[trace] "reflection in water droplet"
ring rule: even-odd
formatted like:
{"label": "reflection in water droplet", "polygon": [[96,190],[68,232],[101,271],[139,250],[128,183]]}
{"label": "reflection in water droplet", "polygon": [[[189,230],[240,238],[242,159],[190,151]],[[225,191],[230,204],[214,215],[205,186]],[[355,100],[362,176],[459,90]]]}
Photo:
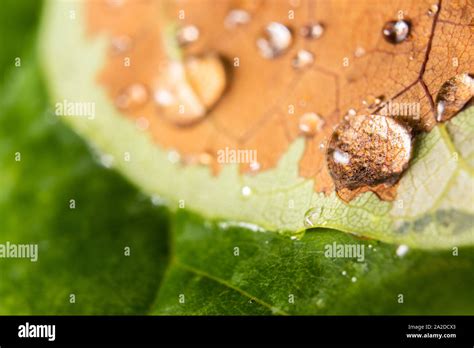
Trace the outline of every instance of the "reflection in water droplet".
{"label": "reflection in water droplet", "polygon": [[247,197],[251,195],[252,193],[252,189],[248,186],[243,186],[241,190],[241,194],[245,197]]}
{"label": "reflection in water droplet", "polygon": [[333,153],[333,159],[335,163],[343,165],[348,165],[350,161],[350,156],[349,154],[338,149],[335,149]]}
{"label": "reflection in water droplet", "polygon": [[224,21],[224,25],[228,28],[233,28],[238,26],[241,25],[247,24],[251,19],[251,18],[250,14],[246,11],[242,9],[234,9],[229,12]]}
{"label": "reflection in water droplet", "polygon": [[320,23],[316,22],[316,23],[307,24],[301,28],[300,33],[302,36],[308,39],[316,39],[320,38],[323,34],[325,30],[323,25]]}
{"label": "reflection in water droplet", "polygon": [[439,8],[440,7],[436,4],[432,4],[434,5],[431,5],[427,13],[428,13],[429,16],[433,16],[438,12]]}
{"label": "reflection in water droplet", "polygon": [[467,73],[463,73],[455,76],[446,81],[439,90],[436,99],[436,120],[439,122],[447,121],[457,114],[471,99],[474,95],[474,78]]}
{"label": "reflection in water droplet", "polygon": [[302,69],[307,67],[311,65],[314,61],[314,55],[310,52],[306,50],[299,50],[296,55],[293,59],[292,62],[292,66],[296,69]]}
{"label": "reflection in water droplet", "polygon": [[200,33],[198,28],[194,25],[187,25],[178,29],[178,30],[176,34],[177,41],[180,46],[185,46],[194,42],[198,40],[199,38]]}
{"label": "reflection in water droplet", "polygon": [[257,39],[257,46],[261,55],[265,58],[270,59],[276,58],[286,51],[290,46],[292,42],[292,35],[290,30],[284,25],[280,23],[276,22],[271,22],[266,26],[262,36]]}
{"label": "reflection in water droplet", "polygon": [[304,223],[305,227],[309,228],[314,227],[317,223],[321,215],[323,210],[322,207],[313,207],[306,212],[304,218]]}
{"label": "reflection in water droplet", "polygon": [[148,90],[143,84],[139,83],[134,83],[128,87],[123,90],[117,97],[115,101],[116,106],[121,109],[132,109],[144,105],[148,100]]}
{"label": "reflection in water droplet", "polygon": [[119,54],[124,53],[130,49],[132,44],[132,40],[129,36],[123,35],[112,38],[111,44],[112,48],[112,52],[115,54]]}
{"label": "reflection in water droplet", "polygon": [[396,255],[399,257],[403,257],[409,250],[409,247],[406,245],[399,245],[396,251]]}
{"label": "reflection in water droplet", "polygon": [[398,20],[396,21],[390,21],[385,24],[382,32],[384,37],[389,43],[396,44],[400,43],[406,40],[410,32],[411,25],[409,21],[403,20]]}
{"label": "reflection in water droplet", "polygon": [[320,131],[324,124],[324,120],[317,114],[313,112],[309,112],[302,115],[299,120],[299,128],[302,133],[307,136],[313,136]]}
{"label": "reflection in water droplet", "polygon": [[335,183],[337,191],[344,188],[352,190],[364,186],[374,186],[382,183],[391,184],[397,180],[407,167],[412,153],[412,138],[411,131],[393,118],[379,115],[357,115],[341,122],[334,132],[328,145],[327,160],[329,171]]}

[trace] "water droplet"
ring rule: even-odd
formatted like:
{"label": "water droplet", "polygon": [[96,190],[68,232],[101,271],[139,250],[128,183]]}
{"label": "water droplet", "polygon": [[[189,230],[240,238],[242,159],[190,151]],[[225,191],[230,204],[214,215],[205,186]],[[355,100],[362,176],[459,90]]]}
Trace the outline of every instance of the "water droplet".
{"label": "water droplet", "polygon": [[99,161],[102,166],[106,168],[112,168],[115,162],[115,158],[113,155],[107,154],[100,154],[99,157]]}
{"label": "water droplet", "polygon": [[340,273],[344,276],[348,275],[346,274],[348,273],[344,270]]}
{"label": "water droplet", "polygon": [[116,54],[120,54],[124,53],[130,49],[132,45],[132,40],[129,36],[123,35],[112,38],[111,44],[113,53]]}
{"label": "water droplet", "polygon": [[337,191],[344,188],[352,190],[362,186],[372,186],[382,183],[390,184],[396,181],[408,166],[412,151],[412,138],[411,131],[393,118],[377,115],[357,115],[341,122],[334,132],[328,145],[327,160],[330,173],[335,182]]}
{"label": "water droplet", "polygon": [[310,52],[306,50],[299,50],[295,56],[292,61],[292,66],[296,69],[301,69],[309,67],[314,61],[314,55]]}
{"label": "water droplet", "polygon": [[429,16],[433,16],[438,12],[439,8],[440,7],[436,4],[432,4],[434,5],[431,5],[427,13]]}
{"label": "water droplet", "polygon": [[357,278],[356,277],[352,277],[351,280],[353,283],[357,282]]}
{"label": "water droplet", "polygon": [[402,245],[404,244],[400,245],[399,245],[396,251],[396,255],[399,257],[403,257],[409,250],[409,247],[406,245]]}
{"label": "water droplet", "polygon": [[322,214],[322,207],[313,207],[306,212],[304,218],[304,225],[308,228],[314,227]]}
{"label": "water droplet", "polygon": [[382,101],[386,98],[382,95],[377,97],[373,96],[370,96],[366,99],[362,101],[362,104],[368,108],[371,109],[373,109],[380,106],[382,102]]}
{"label": "water droplet", "polygon": [[170,150],[167,155],[168,161],[174,164],[178,163],[181,159],[181,155],[175,150]]}
{"label": "water droplet", "polygon": [[253,171],[257,171],[259,170],[261,166],[259,162],[254,162],[256,161],[250,163],[250,169]]}
{"label": "water droplet", "polygon": [[140,117],[136,119],[135,123],[137,128],[142,131],[147,130],[149,126],[149,122],[147,118],[145,117]]}
{"label": "water droplet", "polygon": [[208,111],[214,106],[224,93],[227,79],[224,66],[220,57],[214,53],[202,56],[192,56],[187,58],[183,64],[176,62],[169,63],[162,75],[159,86],[155,86],[154,100],[161,114],[177,125],[184,126],[192,124],[204,118]]}
{"label": "water droplet", "polygon": [[316,302],[316,306],[319,308],[324,308],[325,306],[325,301],[321,298],[319,298]]}
{"label": "water droplet", "polygon": [[284,25],[280,23],[276,22],[271,22],[266,26],[262,36],[257,39],[257,46],[261,55],[265,58],[270,59],[276,58],[286,51],[290,46],[292,42],[292,35],[290,30]]}
{"label": "water droplet", "polygon": [[364,56],[366,52],[364,48],[359,46],[358,46],[355,51],[354,53],[355,57],[359,57],[357,58]]}
{"label": "water droplet", "polygon": [[396,44],[400,43],[406,40],[410,32],[411,24],[409,21],[403,20],[397,20],[395,21],[390,21],[385,24],[382,32],[384,37],[389,43]]}
{"label": "water droplet", "polygon": [[300,117],[299,122],[299,128],[302,133],[307,136],[313,136],[318,132],[320,131],[324,124],[324,120],[317,114],[313,112],[307,112],[309,113],[305,113]]}
{"label": "water droplet", "polygon": [[178,29],[176,36],[178,43],[181,46],[185,46],[197,41],[199,39],[200,33],[198,28],[194,25],[187,25]]}
{"label": "water droplet", "polygon": [[320,141],[319,148],[320,150],[324,150],[326,146],[325,142],[323,140],[321,143]]}
{"label": "water droplet", "polygon": [[139,83],[134,83],[123,90],[118,96],[115,101],[117,107],[121,109],[133,109],[141,106],[145,104],[148,100],[148,90],[143,84]]}
{"label": "water droplet", "polygon": [[372,249],[373,246],[370,244],[368,246],[369,249]]}
{"label": "water droplet", "polygon": [[250,22],[251,18],[250,14],[246,11],[242,9],[234,9],[229,12],[224,21],[224,25],[228,28],[234,28],[240,25],[242,25],[246,24]]}
{"label": "water droplet", "polygon": [[471,75],[464,73],[455,76],[446,81],[441,87],[437,94],[436,101],[437,112],[436,113],[436,120],[439,122],[447,121],[457,114],[471,99],[474,95],[474,79]]}
{"label": "water droplet", "polygon": [[251,195],[252,193],[252,189],[248,186],[243,186],[241,190],[242,195],[245,197],[247,197]]}
{"label": "water droplet", "polygon": [[160,206],[165,204],[166,202],[163,198],[157,195],[152,195],[150,199],[152,204],[156,206]]}
{"label": "water droplet", "polygon": [[292,240],[296,240],[299,238],[295,235],[294,235],[289,238]]}
{"label": "water droplet", "polygon": [[308,39],[316,39],[320,38],[323,34],[325,30],[325,29],[322,23],[317,22],[315,23],[311,23],[306,25],[301,28],[300,33],[302,36]]}

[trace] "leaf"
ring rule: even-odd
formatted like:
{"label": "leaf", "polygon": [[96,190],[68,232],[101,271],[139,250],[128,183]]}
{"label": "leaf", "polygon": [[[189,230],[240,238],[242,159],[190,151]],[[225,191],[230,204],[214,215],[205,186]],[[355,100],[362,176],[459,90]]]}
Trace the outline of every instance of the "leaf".
{"label": "leaf", "polygon": [[[463,194],[466,187],[472,187],[472,107],[449,122],[437,126],[417,139],[414,159],[402,178],[394,201],[382,201],[369,191],[346,204],[328,186],[328,178],[319,144],[328,135],[350,107],[356,107],[361,113],[360,102],[369,96],[383,94],[387,99],[397,102],[420,102],[420,127],[429,131],[433,126],[433,96],[445,80],[455,74],[472,70],[472,53],[469,4],[461,1],[438,2],[439,11],[430,17],[428,5],[417,1],[407,1],[397,5],[388,2],[347,4],[340,2],[323,2],[316,8],[302,4],[296,11],[294,29],[314,19],[324,21],[327,29],[321,39],[306,44],[317,52],[317,63],[314,68],[294,75],[290,62],[294,51],[304,43],[295,35],[292,51],[280,59],[270,62],[260,57],[252,43],[269,20],[288,22],[288,3],[274,2],[252,9],[253,21],[234,36],[221,27],[230,5],[223,1],[208,7],[216,21],[208,24],[200,14],[201,4],[185,3],[188,23],[197,23],[202,30],[202,41],[180,53],[187,55],[213,49],[227,57],[240,56],[245,64],[235,72],[228,92],[202,123],[186,128],[174,126],[164,119],[151,104],[128,113],[117,110],[112,101],[119,88],[154,75],[143,70],[162,60],[167,50],[161,44],[160,34],[166,35],[166,43],[172,40],[163,25],[176,8],[167,1],[162,9],[154,2],[112,10],[100,2],[92,2],[89,8],[81,3],[49,1],[45,9],[40,40],[40,54],[53,102],[72,101],[94,101],[97,117],[92,121],[84,117],[63,117],[75,130],[101,151],[115,159],[116,168],[148,194],[162,197],[173,210],[184,201],[187,208],[207,217],[257,224],[266,230],[300,232],[305,229],[305,213],[315,207],[312,226],[333,228],[390,243],[403,243],[416,248],[445,248],[474,244],[472,197]],[[219,174],[207,166],[172,163],[177,152],[186,155],[208,150],[214,155],[227,146],[233,149],[257,149],[262,161],[262,170],[255,174],[242,173],[239,164],[222,164]],[[295,104],[302,98],[308,109],[298,107],[297,113],[316,110],[325,116],[326,130],[317,139],[309,140],[297,136],[295,119],[287,115],[287,104]],[[412,22],[409,40],[399,45],[391,45],[383,40],[381,29],[386,20],[395,19],[399,10]],[[130,69],[123,67],[123,57],[111,57],[109,51],[112,35],[120,35],[125,29],[133,31],[135,49],[130,52],[132,59],[140,63]],[[136,129],[135,120],[140,116],[148,117],[151,132]],[[339,60],[349,55],[354,63],[345,71]],[[367,54],[357,58],[352,53],[361,44]],[[68,18],[68,11],[75,11],[75,20]],[[229,142],[229,131],[238,138]],[[333,99],[328,90],[339,91]],[[132,160],[122,160],[127,153]],[[139,17],[142,25],[134,25]],[[291,124],[285,127],[282,118]],[[250,102],[258,94],[258,101]]]}
{"label": "leaf", "polygon": [[[0,106],[4,112],[0,120],[1,150],[0,243],[39,243],[39,262],[20,259],[0,259],[0,314],[174,314],[208,315],[280,314],[472,314],[474,310],[472,298],[474,255],[472,247],[459,248],[457,257],[450,251],[430,251],[410,250],[402,259],[396,255],[394,246],[379,242],[359,239],[348,234],[332,230],[315,229],[297,241],[275,233],[256,230],[224,221],[207,221],[182,209],[172,218],[112,171],[99,167],[82,141],[62,124],[47,106],[43,85],[33,57],[27,55],[25,67],[15,71],[1,93]],[[325,257],[326,248],[335,242],[341,245],[364,245],[364,260]],[[22,152],[22,162],[15,162],[13,153],[18,149]],[[124,256],[124,246],[131,246],[131,256]],[[70,198],[76,199],[76,209],[69,209]],[[75,304],[69,302],[71,293],[75,295]],[[397,302],[402,293],[404,304]],[[184,295],[184,303],[179,303],[180,295]]]}

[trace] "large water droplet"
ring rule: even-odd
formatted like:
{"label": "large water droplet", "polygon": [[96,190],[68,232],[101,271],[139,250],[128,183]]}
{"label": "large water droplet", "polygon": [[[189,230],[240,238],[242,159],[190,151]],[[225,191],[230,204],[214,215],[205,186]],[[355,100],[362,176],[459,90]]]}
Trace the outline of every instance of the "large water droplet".
{"label": "large water droplet", "polygon": [[315,23],[311,23],[303,26],[300,30],[300,34],[304,37],[308,39],[316,39],[320,38],[323,34],[325,30],[323,24],[317,22]]}
{"label": "large water droplet", "polygon": [[306,50],[299,50],[295,56],[292,61],[292,66],[296,69],[301,69],[309,67],[314,61],[314,54]]}
{"label": "large water droplet", "polygon": [[381,183],[391,184],[396,181],[407,167],[412,153],[412,138],[411,131],[393,118],[377,115],[357,115],[341,122],[334,132],[329,142],[327,154],[327,161],[330,173],[338,190],[345,188],[352,190],[362,186],[374,186]]}
{"label": "large water droplet", "polygon": [[134,83],[126,88],[120,92],[115,101],[116,106],[122,109],[133,109],[141,106],[145,104],[148,100],[148,90],[143,84],[139,83]]}
{"label": "large water droplet", "polygon": [[313,136],[320,131],[324,124],[324,120],[317,114],[313,112],[309,112],[302,115],[299,120],[299,128],[302,133],[307,136]]}
{"label": "large water droplet", "polygon": [[276,58],[286,51],[290,46],[292,42],[292,34],[290,30],[284,25],[280,23],[276,22],[270,22],[265,28],[262,36],[257,39],[257,46],[261,55],[265,58],[270,59]]}
{"label": "large water droplet", "polygon": [[170,62],[155,90],[154,95],[154,100],[163,115],[168,119],[177,125],[186,126],[194,123],[204,118],[207,113],[217,102],[221,97],[224,92],[227,80],[225,69],[220,57],[214,54],[210,54],[202,56],[194,56],[187,58],[183,64],[176,62]]}
{"label": "large water droplet", "polygon": [[397,44],[402,42],[406,40],[410,32],[411,24],[409,21],[403,20],[392,21],[386,22],[383,28],[382,32],[385,39],[389,42],[393,44]]}
{"label": "large water droplet", "polygon": [[474,95],[474,81],[473,77],[466,73],[463,73],[455,76],[446,81],[441,87],[436,98],[436,120],[439,122],[447,121],[457,114],[471,99]]}
{"label": "large water droplet", "polygon": [[177,33],[176,34],[177,40],[179,45],[184,46],[185,46],[194,42],[198,40],[199,38],[200,33],[198,28],[194,25],[187,25],[178,29]]}
{"label": "large water droplet", "polygon": [[251,19],[251,18],[250,14],[246,11],[242,9],[234,9],[229,12],[224,21],[224,25],[228,28],[234,28],[241,25],[247,24]]}

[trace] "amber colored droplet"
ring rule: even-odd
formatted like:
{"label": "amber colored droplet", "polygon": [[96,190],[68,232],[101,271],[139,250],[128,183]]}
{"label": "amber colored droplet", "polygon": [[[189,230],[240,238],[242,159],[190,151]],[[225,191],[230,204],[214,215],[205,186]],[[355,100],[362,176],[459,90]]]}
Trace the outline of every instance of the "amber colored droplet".
{"label": "amber colored droplet", "polygon": [[390,21],[386,22],[383,28],[382,32],[384,37],[387,42],[394,44],[398,44],[406,40],[410,32],[411,27],[411,23],[406,20],[398,20],[394,21]]}
{"label": "amber colored droplet", "polygon": [[219,56],[215,54],[208,54],[201,56],[196,56],[188,57],[183,63],[177,62],[171,62],[161,77],[154,93],[154,99],[162,115],[177,125],[183,126],[190,125],[204,118],[208,112],[217,102],[221,97],[224,92],[226,84],[226,74],[224,66]]}
{"label": "amber colored droplet", "polygon": [[273,59],[279,56],[285,52],[289,48],[292,43],[292,34],[290,30],[284,25],[280,23],[276,22],[270,22],[265,28],[261,36],[257,40],[257,46],[261,55],[265,58],[269,59]]}
{"label": "amber colored droplet", "polygon": [[457,114],[472,98],[474,95],[474,78],[467,73],[463,73],[452,77],[443,84],[438,92],[436,99],[436,120],[439,122],[447,121]]}
{"label": "amber colored droplet", "polygon": [[411,130],[391,117],[376,115],[358,115],[343,121],[335,130],[330,140],[327,153],[327,161],[330,173],[334,181],[337,190],[346,189],[352,190],[366,186],[375,186],[382,183],[389,185],[395,183],[407,167],[412,153],[412,139]]}
{"label": "amber colored droplet", "polygon": [[147,88],[143,84],[139,83],[136,83],[129,86],[122,91],[117,97],[115,102],[117,107],[121,109],[133,109],[139,107],[143,105],[148,101],[149,95]]}
{"label": "amber colored droplet", "polygon": [[317,114],[313,112],[309,112],[304,114],[300,117],[299,124],[299,128],[302,133],[307,136],[313,136],[320,131],[324,124],[324,120]]}

